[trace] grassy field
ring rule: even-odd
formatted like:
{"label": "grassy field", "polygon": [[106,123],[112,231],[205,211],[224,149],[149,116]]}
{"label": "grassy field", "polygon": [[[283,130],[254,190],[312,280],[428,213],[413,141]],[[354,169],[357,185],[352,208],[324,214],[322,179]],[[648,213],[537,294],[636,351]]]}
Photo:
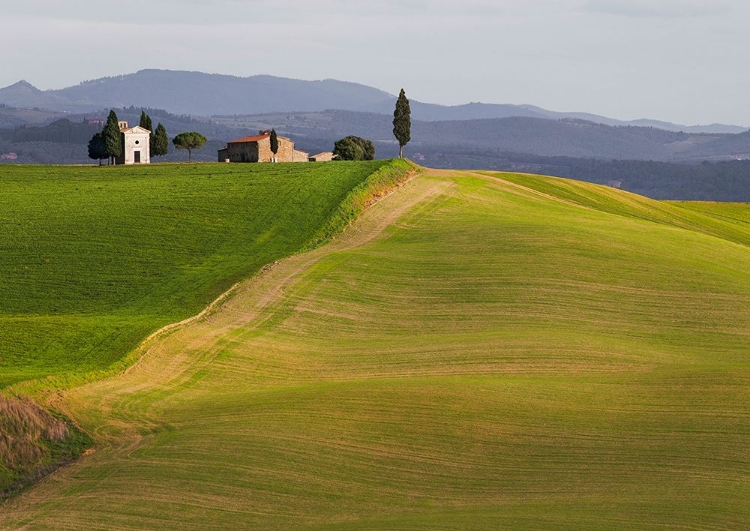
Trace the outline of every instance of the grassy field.
{"label": "grassy field", "polygon": [[0,389],[20,381],[56,375],[58,384],[107,367],[119,360],[149,334],[162,326],[194,315],[237,281],[257,271],[262,266],[294,252],[322,234],[346,195],[384,164],[384,160],[368,163],[328,165],[225,165],[214,164],[120,168],[29,166],[4,166],[0,172],[0,349]]}
{"label": "grassy field", "polygon": [[53,403],[95,437],[98,451],[0,507],[0,527],[32,529],[224,529],[228,528],[389,529],[527,528],[532,529],[740,529],[750,521],[750,255],[747,206],[663,204],[594,185],[521,175],[427,172],[367,211],[344,235],[321,249],[288,259],[246,283],[214,313],[153,343],[140,361],[124,374],[68,391]]}

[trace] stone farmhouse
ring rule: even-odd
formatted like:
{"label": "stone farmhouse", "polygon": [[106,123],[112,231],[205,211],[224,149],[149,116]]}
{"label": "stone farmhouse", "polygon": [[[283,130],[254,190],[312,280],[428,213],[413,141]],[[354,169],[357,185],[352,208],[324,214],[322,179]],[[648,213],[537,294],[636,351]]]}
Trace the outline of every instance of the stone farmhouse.
{"label": "stone farmhouse", "polygon": [[275,157],[271,150],[270,131],[261,131],[258,135],[241,138],[227,143],[226,147],[218,151],[218,162],[308,162],[310,154],[295,149],[294,142],[289,138],[278,136],[278,151]]}
{"label": "stone farmhouse", "polygon": [[151,131],[139,126],[131,128],[128,126],[128,122],[122,121],[119,124],[120,131],[123,136],[123,147],[124,145],[123,155],[116,160],[116,164],[123,164],[127,165],[138,164],[150,164],[150,137]]}
{"label": "stone farmhouse", "polygon": [[324,152],[314,155],[309,156],[309,162],[328,162],[334,160],[334,154],[331,152]]}

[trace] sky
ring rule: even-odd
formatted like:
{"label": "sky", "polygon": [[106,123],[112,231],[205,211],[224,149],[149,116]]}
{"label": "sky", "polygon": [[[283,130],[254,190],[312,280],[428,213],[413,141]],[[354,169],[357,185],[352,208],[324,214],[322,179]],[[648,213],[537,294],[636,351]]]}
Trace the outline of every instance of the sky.
{"label": "sky", "polygon": [[309,80],[330,78],[366,84],[395,94],[403,87],[411,100],[450,105],[472,102],[530,104],[556,111],[589,112],[625,120],[651,118],[689,125],[715,123],[750,126],[750,69],[745,58],[750,46],[750,3],[746,0],[270,0],[98,0],[3,0],[0,12],[0,87],[23,79],[42,89],[61,88],[101,77],[132,73],[148,67],[247,76],[262,74]]}

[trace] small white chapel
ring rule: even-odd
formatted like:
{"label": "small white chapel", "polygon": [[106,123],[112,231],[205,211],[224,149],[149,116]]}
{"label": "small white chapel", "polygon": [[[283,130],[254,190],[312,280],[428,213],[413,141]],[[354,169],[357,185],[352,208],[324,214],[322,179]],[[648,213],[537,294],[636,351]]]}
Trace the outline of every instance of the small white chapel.
{"label": "small white chapel", "polygon": [[151,131],[141,127],[137,126],[130,128],[127,121],[119,121],[120,132],[122,133],[124,141],[123,157],[118,158],[116,163],[128,165],[137,164],[150,164],[150,137]]}

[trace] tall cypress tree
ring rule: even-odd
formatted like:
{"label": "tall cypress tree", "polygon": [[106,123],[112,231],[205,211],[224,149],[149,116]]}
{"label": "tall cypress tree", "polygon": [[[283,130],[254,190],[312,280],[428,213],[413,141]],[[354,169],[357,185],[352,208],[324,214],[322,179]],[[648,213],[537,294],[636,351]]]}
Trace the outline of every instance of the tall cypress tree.
{"label": "tall cypress tree", "polygon": [[146,129],[152,133],[149,138],[149,150],[150,156],[154,156],[154,147],[155,137],[152,124],[152,121],[149,115],[143,110],[142,111],[139,123],[139,127]]}
{"label": "tall cypress tree", "polygon": [[149,115],[145,113],[146,112],[142,110],[142,111],[140,119],[139,126],[143,128],[153,132],[152,125],[152,121]]}
{"label": "tall cypress tree", "polygon": [[167,154],[169,142],[165,127],[160,122],[155,131],[151,136],[151,156],[163,156]]}
{"label": "tall cypress tree", "polygon": [[406,98],[404,89],[402,88],[399,95],[394,113],[393,126],[393,133],[399,143],[399,158],[403,158],[403,147],[411,140],[410,131],[411,127],[410,108],[409,100]]}
{"label": "tall cypress tree", "polygon": [[123,146],[123,139],[120,131],[118,118],[114,110],[111,110],[107,119],[107,122],[102,132],[105,146],[105,155],[110,159],[110,163],[113,163],[115,159],[122,156],[124,147]]}
{"label": "tall cypress tree", "polygon": [[278,141],[278,137],[276,132],[275,129],[272,129],[270,135],[270,148],[274,155],[274,162],[276,158],[276,154],[278,153],[279,146]]}

